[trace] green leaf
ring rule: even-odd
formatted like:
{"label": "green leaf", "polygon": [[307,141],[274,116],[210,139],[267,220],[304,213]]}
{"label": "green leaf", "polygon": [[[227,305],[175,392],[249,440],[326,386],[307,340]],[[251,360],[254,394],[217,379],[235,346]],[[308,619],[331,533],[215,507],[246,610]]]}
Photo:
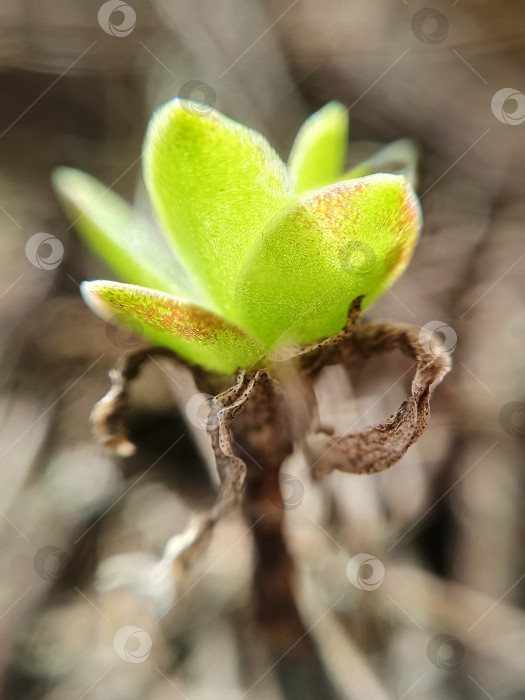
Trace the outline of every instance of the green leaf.
{"label": "green leaf", "polygon": [[296,192],[300,194],[308,190],[317,189],[341,179],[341,174],[345,164],[348,135],[348,110],[341,104],[337,102],[330,102],[306,120],[299,131],[294,142],[289,159],[289,167],[295,179]]}
{"label": "green leaf", "polygon": [[161,107],[150,123],[144,146],[144,176],[154,209],[165,231],[189,271],[200,281],[204,296],[210,306],[226,317],[234,318],[233,295],[238,273],[255,238],[272,217],[285,206],[292,194],[292,185],[285,166],[262,135],[225,117],[215,110],[193,102],[177,99]]}
{"label": "green leaf", "polygon": [[340,179],[345,180],[351,178],[357,178],[366,176],[376,173],[389,173],[403,175],[414,188],[417,184],[417,175],[418,149],[416,143],[411,139],[399,139],[380,149],[370,157],[345,173]]}
{"label": "green leaf", "polygon": [[113,269],[122,281],[134,283],[181,295],[192,300],[199,298],[181,264],[157,231],[124,200],[94,178],[78,170],[62,167],[53,171],[52,182],[55,190],[75,228],[87,244],[109,267]]}
{"label": "green leaf", "polygon": [[81,291],[84,299],[90,308],[105,320],[118,326],[125,325],[156,344],[170,348],[192,362],[223,373],[233,373],[238,367],[251,365],[264,354],[264,348],[258,340],[228,321],[205,309],[176,297],[153,289],[108,281],[82,282]]}
{"label": "green leaf", "polygon": [[269,225],[258,240],[239,276],[236,299],[240,312],[239,323],[258,335],[267,344],[277,347],[296,342],[307,342],[332,335],[344,326],[349,305],[358,295],[366,295],[365,306],[369,304],[398,277],[406,266],[416,242],[420,226],[420,209],[412,189],[403,177],[391,175],[373,175],[365,178],[340,182],[304,196],[290,206]]}

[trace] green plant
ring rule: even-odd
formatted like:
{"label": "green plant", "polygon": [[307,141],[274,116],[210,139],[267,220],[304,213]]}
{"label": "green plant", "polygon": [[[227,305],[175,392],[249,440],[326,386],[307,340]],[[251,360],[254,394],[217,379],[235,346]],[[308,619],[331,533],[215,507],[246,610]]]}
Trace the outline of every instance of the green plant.
{"label": "green plant", "polygon": [[262,135],[196,103],[177,99],[160,108],[150,123],[143,150],[145,183],[163,235],[113,192],[83,172],[60,167],[53,176],[54,187],[84,240],[118,275],[122,283],[99,281],[82,283],[82,293],[89,306],[106,320],[139,325],[146,339],[169,348],[191,362],[224,373],[259,364],[268,352],[293,343],[314,341],[338,332],[344,325],[350,302],[363,294],[366,307],[399,277],[410,259],[420,228],[419,204],[411,186],[401,174],[370,174],[380,164],[396,158],[409,169],[415,158],[409,141],[399,141],[374,158],[344,173],[349,113],[340,103],[330,103],[307,120],[298,134],[287,167]]}
{"label": "green plant", "polygon": [[[430,393],[450,367],[449,356],[422,338],[420,329],[383,322],[368,323],[361,321],[361,306],[370,304],[402,273],[416,244],[421,222],[418,200],[407,178],[399,174],[372,174],[378,169],[401,170],[413,179],[416,151],[409,140],[396,142],[344,174],[349,114],[342,105],[332,102],[307,120],[296,138],[287,167],[261,135],[201,105],[177,99],[161,108],[151,121],[144,147],[144,177],[163,236],[119,197],[82,172],[61,168],[54,175],[55,188],[84,239],[125,283],[102,281],[83,283],[82,292],[87,303],[104,319],[141,328],[144,336],[161,347],[130,354],[110,374],[112,387],[91,414],[95,433],[101,444],[127,455],[133,448],[125,433],[129,384],[152,354],[167,355],[191,368],[197,387],[211,396],[211,413],[208,421],[220,482],[216,503],[167,544],[162,563],[179,576],[201,550],[219,519],[241,504],[255,542],[256,566],[253,581],[258,619],[277,665],[290,649],[301,657],[307,677],[320,663],[294,602],[293,565],[283,534],[284,509],[280,480],[282,461],[301,445],[313,479],[337,470],[361,474],[382,471],[397,461],[423,432],[428,420]],[[323,368],[333,363],[345,366],[397,348],[412,358],[417,368],[409,397],[388,420],[359,432],[337,436],[319,427],[313,386]],[[320,688],[312,688],[311,697],[334,697],[327,679]]]}

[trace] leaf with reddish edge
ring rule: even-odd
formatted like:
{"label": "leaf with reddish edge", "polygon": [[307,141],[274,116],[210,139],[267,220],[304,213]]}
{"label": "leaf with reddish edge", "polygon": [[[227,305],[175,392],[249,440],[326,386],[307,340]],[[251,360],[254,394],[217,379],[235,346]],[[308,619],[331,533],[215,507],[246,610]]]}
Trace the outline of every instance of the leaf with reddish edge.
{"label": "leaf with reddish edge", "polygon": [[236,293],[236,304],[240,314],[235,320],[274,348],[297,342],[307,342],[331,336],[344,326],[349,305],[358,296],[365,295],[364,306],[368,305],[397,279],[408,263],[417,240],[421,221],[419,205],[412,189],[403,177],[381,174],[334,184],[301,197],[275,218],[258,239],[239,275]]}
{"label": "leaf with reddish edge", "polygon": [[81,286],[82,295],[89,307],[103,319],[117,325],[124,325],[141,334],[150,341],[173,350],[189,361],[209,369],[228,374],[243,366],[249,366],[264,354],[265,349],[258,340],[237,326],[210,311],[174,296],[148,288],[102,280],[83,282]]}

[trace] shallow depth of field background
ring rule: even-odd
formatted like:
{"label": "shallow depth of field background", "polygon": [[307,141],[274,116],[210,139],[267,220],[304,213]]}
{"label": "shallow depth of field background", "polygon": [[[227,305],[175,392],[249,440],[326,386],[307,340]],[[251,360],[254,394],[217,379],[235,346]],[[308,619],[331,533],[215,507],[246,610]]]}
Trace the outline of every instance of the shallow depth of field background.
{"label": "shallow depth of field background", "polygon": [[[112,276],[79,242],[56,202],[48,181],[53,167],[66,164],[87,171],[144,209],[147,205],[140,178],[141,141],[151,111],[174,95],[206,100],[231,117],[261,130],[285,159],[303,118],[333,98],[351,108],[351,161],[377,143],[411,135],[421,147],[419,191],[426,223],[412,264],[401,280],[370,311],[369,316],[418,324],[442,320],[457,336],[453,370],[435,393],[428,432],[391,471],[367,478],[335,474],[320,485],[311,484],[299,454],[286,465],[288,536],[296,559],[300,609],[341,697],[359,700],[517,698],[525,697],[524,441],[525,361],[525,75],[525,8],[520,1],[312,0],[130,0],[131,13],[109,17],[115,26],[128,19],[121,37],[98,21],[99,0],[0,0],[0,351],[2,359],[0,394],[0,641],[1,697],[55,700],[280,698],[275,673],[254,628],[250,610],[251,536],[238,516],[220,525],[205,557],[190,574],[177,604],[170,608],[169,589],[156,598],[148,575],[170,536],[183,530],[191,511],[211,504],[214,490],[201,449],[207,435],[185,422],[185,402],[192,392],[185,377],[153,365],[136,386],[132,431],[139,452],[126,462],[103,453],[89,438],[88,411],[108,387],[107,373],[119,355],[137,347],[134,339],[110,332],[81,302],[77,286],[81,280]],[[376,422],[393,412],[408,392],[410,363],[393,354],[360,369],[350,383],[341,371],[326,373],[319,390],[324,421],[342,431]],[[36,232],[58,237],[64,248],[63,261],[44,270],[25,248]],[[378,586],[348,580],[345,565],[361,552],[380,562]],[[518,97],[492,103],[494,94],[511,87]]]}

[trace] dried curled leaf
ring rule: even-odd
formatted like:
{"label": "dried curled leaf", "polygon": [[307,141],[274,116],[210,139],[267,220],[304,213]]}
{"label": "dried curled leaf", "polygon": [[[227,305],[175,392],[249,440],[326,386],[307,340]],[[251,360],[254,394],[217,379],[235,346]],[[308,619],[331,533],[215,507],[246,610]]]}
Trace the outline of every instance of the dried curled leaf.
{"label": "dried curled leaf", "polygon": [[[247,464],[235,454],[231,429],[231,423],[248,403],[252,402],[250,422],[252,426],[263,396],[263,403],[267,403],[268,392],[273,396],[277,385],[266,370],[258,370],[248,376],[244,371],[240,372],[234,385],[213,398],[211,408],[210,425],[217,425],[210,431],[220,482],[216,503],[207,511],[193,515],[185,531],[175,536],[167,543],[162,564],[170,563],[177,578],[204,549],[217,522],[240,505],[244,490]],[[120,456],[130,456],[136,448],[129,440],[126,428],[126,420],[129,408],[129,385],[152,354],[161,355],[180,361],[175,354],[157,348],[149,351],[141,351],[123,359],[118,367],[110,371],[112,386],[106,395],[95,406],[92,412],[91,419],[93,433],[99,442]]]}
{"label": "dried curled leaf", "polygon": [[246,464],[234,454],[231,441],[230,423],[250,398],[261,373],[257,373],[249,380],[246,374],[243,370],[238,376],[235,385],[214,397],[211,406],[210,424],[217,425],[211,432],[212,441],[220,482],[217,498],[211,509],[194,515],[184,532],[173,537],[166,545],[163,560],[171,564],[175,578],[179,578],[195,558],[197,558],[206,546],[216,524],[239,505],[242,499],[246,470]]}
{"label": "dried curled leaf", "polygon": [[[135,445],[129,441],[126,424],[129,408],[129,383],[136,378],[143,364],[153,356],[177,357],[171,351],[161,348],[152,348],[147,350],[143,350],[125,357],[121,358],[118,366],[110,371],[111,387],[105,396],[96,403],[91,412],[90,421],[93,435],[99,444],[121,456],[131,456],[135,451]],[[179,363],[183,361],[179,357]]]}
{"label": "dried curled leaf", "polygon": [[[254,454],[258,455],[261,462],[267,462],[262,455],[265,451],[277,453],[276,459],[269,459],[277,470],[282,461],[293,449],[287,430],[287,424],[280,412],[282,397],[278,384],[266,370],[259,370],[249,375],[244,372],[240,373],[234,386],[214,397],[211,407],[210,423],[217,426],[210,432],[220,481],[220,486],[216,501],[211,509],[194,517],[185,532],[172,538],[166,548],[166,554],[176,567],[186,568],[193,558],[201,552],[216,524],[224,517],[240,506],[244,495],[247,466],[245,460],[255,459]],[[271,424],[273,429],[271,440],[267,431],[259,428]],[[251,517],[263,517],[266,513],[252,513]],[[243,460],[238,455],[239,445],[243,454]]]}
{"label": "dried curled leaf", "polygon": [[336,470],[359,474],[380,472],[391,466],[401,458],[412,444],[420,437],[428,422],[430,397],[435,387],[450,369],[451,363],[448,354],[431,354],[424,349],[420,341],[420,331],[417,327],[397,325],[383,322],[358,325],[349,336],[341,336],[331,344],[330,363],[341,362],[347,366],[360,359],[365,359],[398,348],[416,361],[416,372],[411,388],[411,394],[394,415],[383,422],[358,433],[336,436],[319,433],[307,437],[306,442],[312,474],[318,477]]}

